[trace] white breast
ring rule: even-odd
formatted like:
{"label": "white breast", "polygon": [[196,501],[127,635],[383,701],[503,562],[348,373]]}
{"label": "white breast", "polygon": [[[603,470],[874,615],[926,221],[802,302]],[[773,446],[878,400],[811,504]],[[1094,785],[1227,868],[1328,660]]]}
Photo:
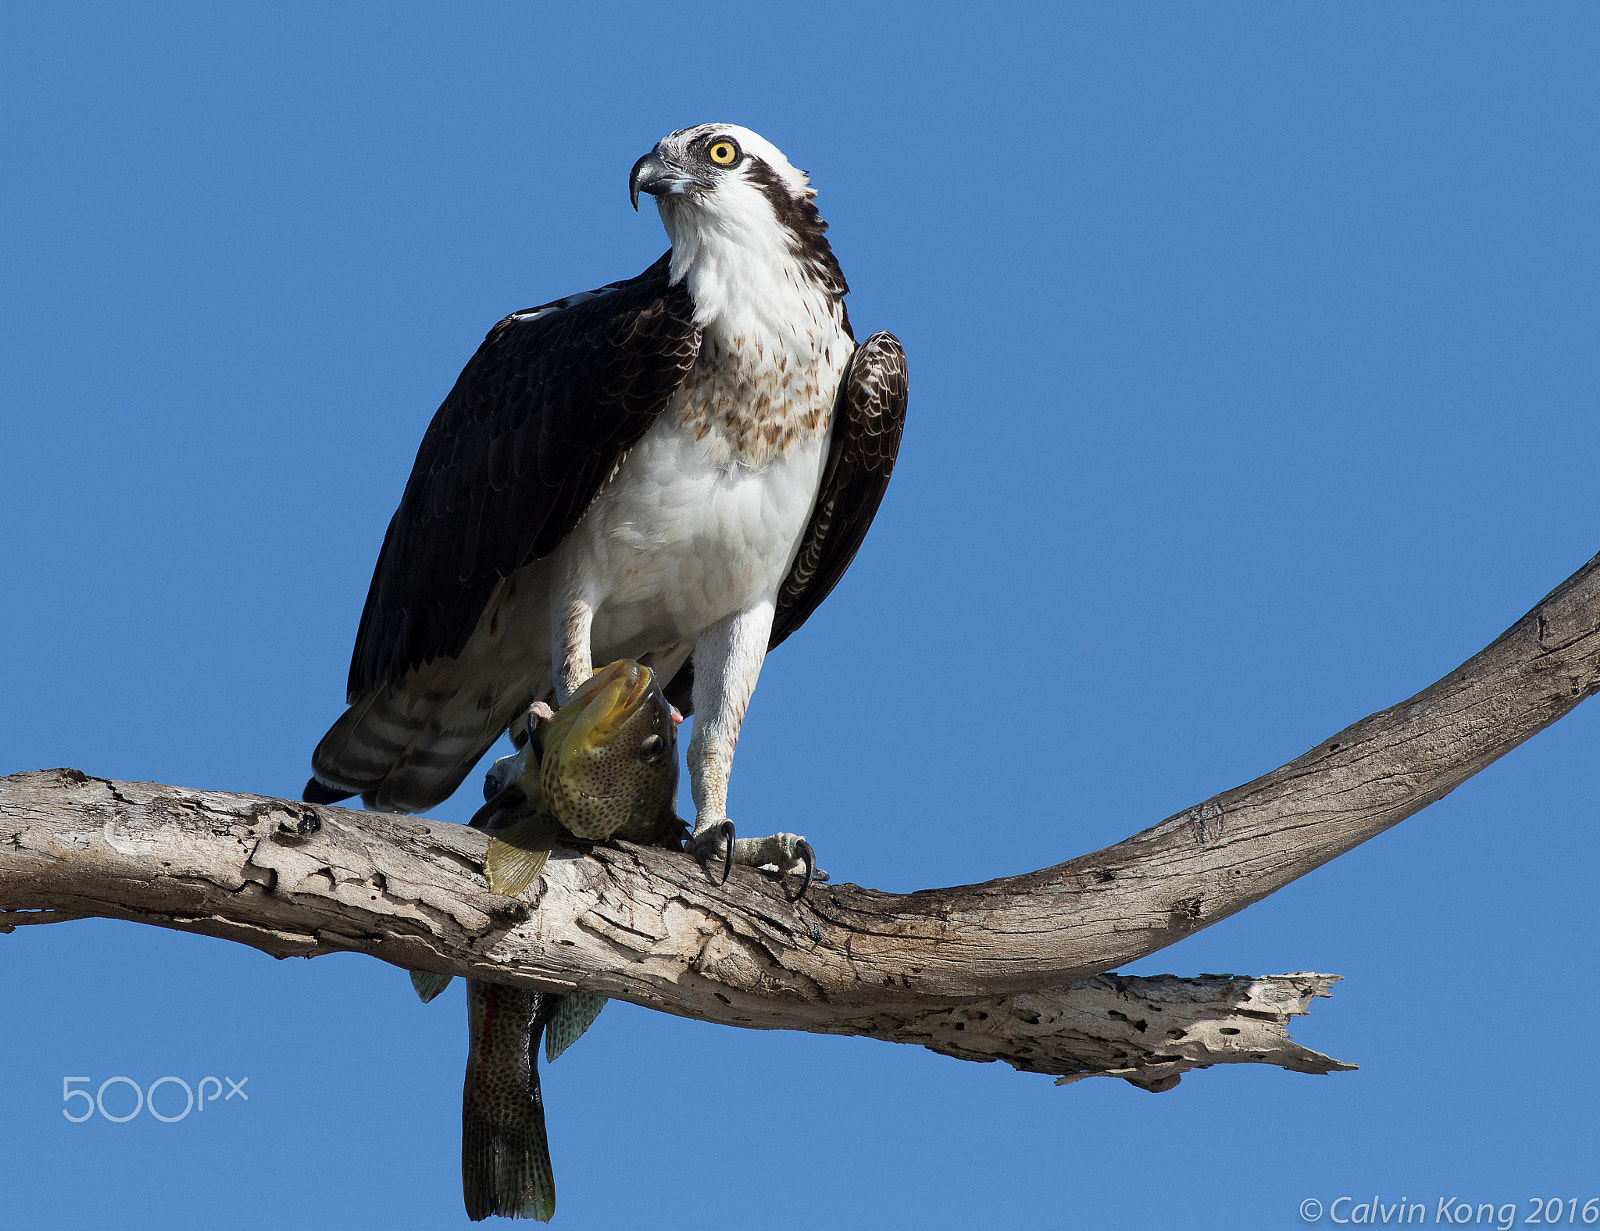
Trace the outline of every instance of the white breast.
{"label": "white breast", "polygon": [[636,446],[562,552],[573,546],[572,564],[584,573],[595,610],[594,646],[692,640],[720,619],[774,597],[791,564],[812,509],[827,452],[827,435],[824,431],[755,469],[715,458],[717,451],[665,417]]}
{"label": "white breast", "polygon": [[828,451],[834,398],[855,344],[844,330],[840,304],[791,257],[789,234],[777,225],[770,202],[752,185],[738,182],[713,211],[679,198],[661,198],[662,218],[673,241],[671,278],[687,282],[701,334],[700,355],[673,400],[625,460],[557,551],[552,575],[555,606],[580,598],[593,612],[592,641],[595,663],[621,656],[636,657],[677,643],[686,649],[713,624],[772,601],[796,554],[815,501]]}
{"label": "white breast", "polygon": [[715,622],[774,597],[793,560],[813,506],[827,452],[827,426],[753,468],[730,455],[725,441],[716,432],[697,439],[678,407],[665,412],[627,458],[561,548],[555,563],[562,590],[581,594],[595,610],[593,637],[597,662],[623,654],[633,657],[673,642],[690,643]]}

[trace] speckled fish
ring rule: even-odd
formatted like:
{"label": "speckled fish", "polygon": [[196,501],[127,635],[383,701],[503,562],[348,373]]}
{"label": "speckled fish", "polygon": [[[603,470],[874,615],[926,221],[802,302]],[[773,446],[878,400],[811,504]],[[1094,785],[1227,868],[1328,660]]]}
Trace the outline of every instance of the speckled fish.
{"label": "speckled fish", "polygon": [[[630,660],[620,660],[598,671],[545,726],[535,731],[521,753],[497,765],[485,790],[492,796],[472,822],[494,833],[484,867],[492,889],[512,897],[523,891],[544,867],[551,848],[567,837],[602,840],[615,836],[638,842],[677,845],[687,832],[675,813],[677,770],[674,715],[652,671]],[[469,1052],[463,1096],[463,1193],[468,1217],[478,1221],[492,1214],[549,1221],[554,1211],[554,1188],[535,1052],[542,1034],[551,1061],[588,1028],[606,1000],[590,994],[557,995],[468,980]],[[434,978],[427,990],[435,994],[449,981]]]}
{"label": "speckled fish", "polygon": [[505,896],[518,896],[543,869],[550,850],[566,836],[600,841],[615,837],[646,844],[681,841],[685,828],[674,812],[678,772],[674,715],[652,670],[628,659],[616,661],[596,672],[509,763],[497,763],[491,779],[505,782],[470,822],[494,834],[484,864],[490,889]]}

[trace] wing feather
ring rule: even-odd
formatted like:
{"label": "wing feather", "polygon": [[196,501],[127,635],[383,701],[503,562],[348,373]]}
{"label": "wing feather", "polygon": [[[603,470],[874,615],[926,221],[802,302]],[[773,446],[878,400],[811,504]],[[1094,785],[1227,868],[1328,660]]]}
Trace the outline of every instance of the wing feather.
{"label": "wing feather", "polygon": [[436,659],[459,656],[501,581],[530,561],[549,554],[570,531],[620,459],[664,409],[698,354],[699,339],[686,286],[669,284],[665,256],[636,278],[499,321],[466,366],[424,435],[404,494],[386,533],[358,630],[348,683],[350,704]]}
{"label": "wing feather", "polygon": [[830,452],[815,505],[793,565],[779,589],[769,648],[775,648],[805,622],[841,579],[864,539],[889,484],[903,430],[908,397],[907,365],[903,349],[894,335],[882,331],[871,336],[856,350],[841,385]]}

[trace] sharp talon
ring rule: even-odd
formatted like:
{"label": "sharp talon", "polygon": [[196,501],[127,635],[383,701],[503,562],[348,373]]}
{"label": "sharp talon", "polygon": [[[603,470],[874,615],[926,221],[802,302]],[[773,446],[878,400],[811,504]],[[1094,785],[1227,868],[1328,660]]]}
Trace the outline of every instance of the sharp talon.
{"label": "sharp talon", "polygon": [[813,849],[807,840],[802,839],[797,843],[796,852],[802,860],[805,868],[803,882],[798,892],[791,897],[788,893],[786,880],[784,892],[786,901],[794,903],[803,898],[813,881],[815,870],[815,858]]}
{"label": "sharp talon", "polygon": [[735,828],[731,820],[724,820],[718,827],[725,840],[725,859],[723,876],[720,883],[725,885],[730,877],[734,848]]}

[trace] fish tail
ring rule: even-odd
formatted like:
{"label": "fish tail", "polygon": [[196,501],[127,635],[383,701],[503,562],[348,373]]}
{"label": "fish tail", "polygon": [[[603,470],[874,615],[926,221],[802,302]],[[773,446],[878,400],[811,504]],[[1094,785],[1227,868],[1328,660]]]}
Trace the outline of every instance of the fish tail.
{"label": "fish tail", "polygon": [[468,1218],[478,1222],[492,1215],[549,1222],[555,1211],[555,1189],[535,1053],[547,998],[538,993],[468,980],[469,1024],[472,1034],[463,1099],[462,1174],[464,1204]]}
{"label": "fish tail", "polygon": [[517,1123],[496,1122],[475,1114],[469,1101],[463,1105],[462,1178],[465,1210],[470,1220],[481,1221],[492,1215],[549,1222],[555,1210],[554,1179],[537,1077],[532,1082],[527,1114]]}

